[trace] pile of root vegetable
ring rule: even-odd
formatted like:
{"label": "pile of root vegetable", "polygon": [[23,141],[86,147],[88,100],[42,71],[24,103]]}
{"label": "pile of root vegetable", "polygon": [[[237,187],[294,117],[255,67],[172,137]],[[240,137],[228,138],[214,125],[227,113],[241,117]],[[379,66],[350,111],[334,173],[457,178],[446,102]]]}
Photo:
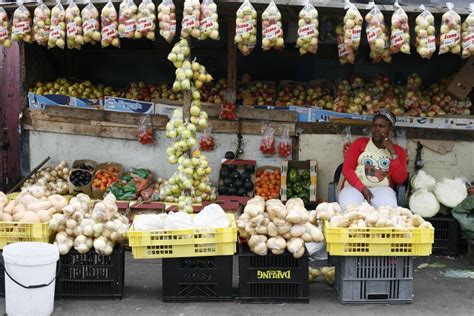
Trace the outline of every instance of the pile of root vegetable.
{"label": "pile of root vegetable", "polygon": [[318,219],[325,221],[329,221],[329,227],[352,228],[364,228],[368,227],[383,228],[395,228],[399,229],[422,228],[433,228],[430,222],[424,220],[421,216],[413,214],[409,209],[401,207],[394,208],[389,206],[382,206],[377,209],[365,202],[359,205],[352,205],[348,206],[346,212],[342,213],[339,203],[322,203],[317,206],[316,211]]}
{"label": "pile of root vegetable", "polygon": [[285,205],[280,200],[272,199],[265,202],[263,198],[256,196],[248,201],[241,216],[238,221],[238,226],[241,238],[248,238],[248,245],[251,251],[259,255],[265,256],[269,250],[276,255],[283,254],[287,249],[295,258],[299,258],[304,255],[306,242],[320,242],[324,239],[321,229],[315,225],[317,220],[317,215],[315,211],[308,212],[305,208],[302,200],[298,198],[288,200]]}
{"label": "pile of root vegetable", "polygon": [[92,203],[89,196],[81,193],[71,199],[67,205],[63,207],[61,213],[53,215],[49,224],[49,228],[57,233],[55,239],[54,244],[58,247],[60,254],[64,255],[70,251],[73,246],[81,254],[89,252],[93,247],[98,254],[107,255],[111,255],[115,244],[127,240],[128,236],[128,218],[119,214],[115,196],[110,193],[105,196],[103,201],[99,201],[91,208]]}

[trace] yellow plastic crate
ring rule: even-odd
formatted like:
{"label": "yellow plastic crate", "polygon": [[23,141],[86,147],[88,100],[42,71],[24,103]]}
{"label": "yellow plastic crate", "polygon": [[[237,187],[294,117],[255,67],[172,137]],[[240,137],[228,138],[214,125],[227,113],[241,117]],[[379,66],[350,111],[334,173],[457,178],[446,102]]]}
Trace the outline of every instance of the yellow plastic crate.
{"label": "yellow plastic crate", "polygon": [[434,241],[434,228],[417,228],[407,229],[385,228],[347,228],[329,227],[327,221],[324,225],[324,232],[327,252],[334,256],[429,256],[432,252],[432,245]]}
{"label": "yellow plastic crate", "polygon": [[0,238],[0,249],[2,249],[6,246],[13,243],[24,242],[41,242],[48,243],[50,242],[50,238],[27,238],[15,237],[11,238],[7,237],[8,238]]}
{"label": "yellow plastic crate", "polygon": [[9,244],[16,242],[34,241],[43,242],[49,242],[49,238],[51,234],[51,230],[49,228],[49,222],[45,223],[26,223],[4,222],[0,222],[0,249]]}
{"label": "yellow plastic crate", "polygon": [[168,258],[215,256],[234,255],[236,252],[236,242],[225,242],[223,243],[199,244],[167,245],[139,246],[132,247],[132,254],[135,259],[145,259]]}
{"label": "yellow plastic crate", "polygon": [[[231,226],[226,228],[198,228],[175,230],[136,231],[134,231],[134,226],[132,225],[129,231],[129,245],[133,247],[154,246],[186,245],[195,244],[209,244],[231,242],[237,242],[237,228],[234,215],[232,214],[226,214],[231,223]],[[134,218],[137,219],[139,215]],[[196,215],[190,215],[194,217]]]}

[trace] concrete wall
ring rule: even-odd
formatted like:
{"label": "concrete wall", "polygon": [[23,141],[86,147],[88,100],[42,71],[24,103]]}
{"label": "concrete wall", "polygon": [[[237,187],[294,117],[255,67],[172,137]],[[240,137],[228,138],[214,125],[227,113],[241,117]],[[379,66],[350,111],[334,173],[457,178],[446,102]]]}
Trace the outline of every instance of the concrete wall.
{"label": "concrete wall", "polygon": [[[155,134],[158,143],[154,146],[142,145],[137,141],[115,139],[42,132],[30,132],[30,163],[31,169],[47,156],[51,156],[51,164],[58,163],[62,160],[67,160],[70,165],[74,160],[87,158],[100,162],[113,161],[123,164],[125,168],[142,167],[151,169],[157,175],[164,177],[170,177],[176,169],[177,165],[169,165],[165,150],[170,144],[163,131]],[[208,158],[210,164],[214,171],[211,180],[216,184],[221,160],[227,151],[235,151],[237,147],[237,136],[228,134],[214,134],[216,142],[216,150],[204,153]],[[259,150],[260,136],[254,135],[246,135],[243,139],[243,145],[244,155],[238,158],[256,160],[259,165],[281,165],[279,157],[267,158],[263,157]]]}
{"label": "concrete wall", "polygon": [[[164,151],[169,143],[162,132],[157,133],[157,146],[144,146],[135,141],[130,141],[114,139],[40,132],[30,132],[30,165],[33,166],[49,155],[52,157],[51,163],[57,163],[62,160],[67,160],[70,164],[77,159],[89,158],[99,162],[114,161],[121,163],[127,168],[136,167],[148,167],[158,176],[169,177],[176,168],[167,163],[166,155]],[[342,147],[345,140],[343,135],[304,135],[300,136],[299,160],[314,159],[318,160],[318,195],[323,198],[327,198],[327,185],[332,178],[336,168],[342,161]],[[425,148],[423,152],[423,159],[425,163],[425,171],[438,178],[460,175],[474,182],[474,142],[454,142],[454,147],[452,152],[442,155]],[[230,150],[234,151],[237,143],[237,135],[215,134],[217,150],[206,154],[214,171],[211,181],[216,182],[219,168],[219,163],[226,151]],[[280,165],[281,161],[278,157],[272,158],[263,157],[258,149],[261,136],[253,135],[244,135],[244,148],[245,153],[241,158],[257,160],[257,165]],[[410,157],[409,172],[413,174],[413,166],[416,153],[416,140],[408,140],[408,148]]]}

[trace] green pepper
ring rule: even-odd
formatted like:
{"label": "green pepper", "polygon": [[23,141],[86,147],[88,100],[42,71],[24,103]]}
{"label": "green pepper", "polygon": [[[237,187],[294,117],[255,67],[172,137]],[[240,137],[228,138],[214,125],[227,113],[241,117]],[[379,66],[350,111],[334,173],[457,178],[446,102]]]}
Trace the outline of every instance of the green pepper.
{"label": "green pepper", "polygon": [[290,168],[288,172],[288,182],[292,183],[296,183],[298,180],[298,173],[297,169],[294,168]]}
{"label": "green pepper", "polygon": [[306,170],[301,174],[303,175],[301,175],[304,181],[310,181],[310,170]]}

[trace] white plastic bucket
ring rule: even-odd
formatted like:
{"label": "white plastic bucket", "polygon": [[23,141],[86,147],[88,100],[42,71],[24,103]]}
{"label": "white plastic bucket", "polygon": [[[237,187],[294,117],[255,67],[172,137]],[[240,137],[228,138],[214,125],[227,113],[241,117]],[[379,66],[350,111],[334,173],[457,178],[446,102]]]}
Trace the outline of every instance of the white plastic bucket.
{"label": "white plastic bucket", "polygon": [[10,316],[28,316],[33,315],[37,316],[50,315],[53,313],[54,305],[55,283],[57,262],[59,258],[59,253],[56,246],[48,243],[30,242],[24,242],[7,245],[3,250],[3,254],[5,269],[5,295],[6,313]]}

